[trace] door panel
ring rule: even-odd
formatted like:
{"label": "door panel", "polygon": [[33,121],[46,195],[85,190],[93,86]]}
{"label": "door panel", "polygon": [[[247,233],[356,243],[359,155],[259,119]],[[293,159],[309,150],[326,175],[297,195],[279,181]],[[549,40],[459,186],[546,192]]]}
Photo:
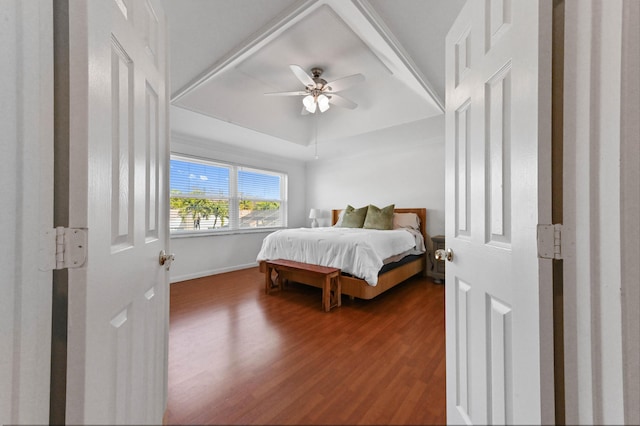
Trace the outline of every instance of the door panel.
{"label": "door panel", "polygon": [[469,209],[470,205],[470,181],[468,173],[470,148],[469,144],[470,140],[470,100],[466,100],[461,107],[456,110],[455,158],[456,172],[456,217],[457,221],[456,226],[456,237],[470,237]]}
{"label": "door panel", "polygon": [[159,2],[151,1],[110,0],[97,2],[81,2],[70,9],[70,55],[74,60],[71,65],[71,174],[78,187],[70,196],[72,227],[88,228],[88,260],[85,268],[69,273],[69,324],[68,337],[69,355],[67,405],[67,423],[136,424],[161,423],[166,402],[166,380],[168,325],[168,272],[158,261],[160,251],[168,248],[168,232],[166,219],[168,150],[165,21]]}
{"label": "door panel", "polygon": [[511,64],[508,63],[488,80],[485,86],[486,139],[488,194],[485,215],[488,219],[486,242],[503,246],[508,249],[510,241],[510,214],[511,210],[510,199],[510,116],[511,94],[510,78]]}
{"label": "door panel", "polygon": [[160,167],[159,163],[160,145],[158,126],[159,120],[159,99],[158,95],[148,81],[145,85],[146,92],[145,101],[145,139],[146,153],[145,157],[146,165],[145,203],[146,231],[146,235],[147,243],[159,238],[158,227],[158,223],[160,212],[158,201],[160,196],[158,182],[160,178],[159,171]]}
{"label": "door panel", "polygon": [[494,297],[487,295],[488,315],[487,321],[488,325],[488,333],[487,338],[489,349],[489,358],[487,367],[489,371],[490,407],[490,418],[493,424],[509,424],[513,419],[512,387],[512,338],[511,307]]}
{"label": "door panel", "polygon": [[134,89],[133,62],[120,42],[112,34],[111,45],[112,50],[111,59],[111,99],[113,119],[111,123],[112,127],[112,136],[111,140],[112,154],[111,164],[112,194],[111,206],[112,222],[111,226],[112,238],[112,253],[133,246],[133,213],[135,189],[135,173],[133,131]]}
{"label": "door panel", "polygon": [[455,375],[456,381],[455,387],[456,391],[455,397],[455,406],[467,423],[468,421],[468,413],[470,412],[469,403],[470,392],[469,385],[469,310],[470,306],[469,299],[470,284],[456,278],[455,301],[456,328],[455,355],[456,362],[455,367],[458,374]]}
{"label": "door panel", "polygon": [[541,333],[551,333],[540,325],[540,301],[541,264],[537,258],[536,226],[543,212],[550,209],[550,199],[546,200],[546,189],[539,189],[538,180],[545,169],[538,166],[538,152],[545,149],[546,119],[539,119],[540,114],[551,114],[545,103],[547,88],[538,77],[545,50],[540,48],[542,28],[550,17],[541,12],[547,7],[535,1],[512,3],[508,0],[468,1],[447,36],[446,45],[447,92],[446,121],[446,243],[454,252],[453,260],[446,264],[447,341],[447,416],[450,423],[485,424],[540,423],[545,416],[548,399],[541,396],[543,371],[553,366],[541,365],[541,352],[550,349],[541,347]]}

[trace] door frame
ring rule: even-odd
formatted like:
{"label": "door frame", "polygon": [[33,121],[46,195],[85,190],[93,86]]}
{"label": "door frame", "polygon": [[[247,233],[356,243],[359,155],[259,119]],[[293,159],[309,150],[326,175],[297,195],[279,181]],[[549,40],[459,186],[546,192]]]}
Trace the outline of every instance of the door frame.
{"label": "door frame", "polygon": [[0,9],[0,50],[4,53],[1,66],[0,96],[2,100],[0,121],[3,134],[0,140],[0,150],[3,155],[3,165],[0,171],[2,202],[0,209],[0,262],[2,295],[0,299],[0,333],[2,340],[0,347],[0,424],[43,424],[49,421],[50,346],[51,328],[51,268],[44,255],[50,248],[45,234],[53,229],[53,96],[52,3],[44,1],[3,0]]}
{"label": "door frame", "polygon": [[637,71],[640,64],[640,4],[635,0],[565,0],[565,19],[563,161],[563,214],[562,249],[564,261],[564,357],[566,424],[613,424],[640,424],[640,361],[637,356],[640,349],[640,268],[640,236],[639,232],[640,202],[637,188],[640,168],[640,78]]}

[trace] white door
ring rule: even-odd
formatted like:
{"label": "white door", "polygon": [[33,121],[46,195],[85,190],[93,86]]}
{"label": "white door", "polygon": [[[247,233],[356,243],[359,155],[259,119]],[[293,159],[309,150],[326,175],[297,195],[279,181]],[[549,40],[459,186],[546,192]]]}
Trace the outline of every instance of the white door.
{"label": "white door", "polygon": [[553,423],[552,323],[550,262],[537,259],[536,224],[550,223],[551,211],[550,79],[551,31],[551,1],[468,0],[446,38],[446,245],[453,250],[453,258],[446,265],[447,421],[454,424],[476,424]]}
{"label": "white door", "polygon": [[16,0],[1,0],[0,5],[0,51],[2,55],[0,67],[0,148],[2,163],[0,170],[0,288],[0,424],[45,424],[49,422],[49,404],[52,297],[52,267],[41,263],[40,248],[40,236],[53,227],[53,89],[52,2]]}
{"label": "white door", "polygon": [[168,272],[158,261],[160,251],[168,248],[167,197],[168,156],[165,18],[159,2],[147,0],[72,1],[69,8],[70,90],[70,227],[88,229],[88,258],[84,268],[69,270],[69,320],[68,329],[67,424],[122,424],[161,423],[165,408],[168,328]]}

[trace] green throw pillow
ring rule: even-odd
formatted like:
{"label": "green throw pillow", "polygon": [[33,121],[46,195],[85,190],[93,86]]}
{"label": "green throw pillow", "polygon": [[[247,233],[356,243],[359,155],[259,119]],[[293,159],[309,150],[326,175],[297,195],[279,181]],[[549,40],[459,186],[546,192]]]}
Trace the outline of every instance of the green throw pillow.
{"label": "green throw pillow", "polygon": [[349,204],[345,210],[342,222],[341,227],[350,228],[362,228],[368,211],[368,206],[363,207],[358,209],[353,208]]}
{"label": "green throw pillow", "polygon": [[393,229],[393,216],[395,204],[392,204],[381,209],[373,205],[369,205],[364,223],[363,228],[370,229],[389,230]]}

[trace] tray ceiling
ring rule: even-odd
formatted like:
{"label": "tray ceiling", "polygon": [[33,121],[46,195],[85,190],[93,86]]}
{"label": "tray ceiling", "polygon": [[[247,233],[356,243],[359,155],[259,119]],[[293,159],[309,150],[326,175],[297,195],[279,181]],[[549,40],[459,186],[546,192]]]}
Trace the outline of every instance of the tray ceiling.
{"label": "tray ceiling", "polygon": [[[440,108],[444,100],[444,42],[447,31],[466,0],[162,0],[169,24],[171,93],[171,132],[184,140],[241,153],[250,150],[305,161],[313,160],[317,149],[322,160],[347,155],[362,155],[371,150],[400,150],[413,144],[431,143],[442,136],[443,117]],[[264,92],[298,90],[302,86],[287,66],[293,62],[307,69],[316,66],[324,67],[327,80],[361,72],[367,77],[365,82],[341,93],[359,104],[356,111],[334,107],[320,115],[301,116],[301,98],[265,97]]]}
{"label": "tray ceiling", "polygon": [[[241,45],[191,83],[174,93],[172,105],[230,124],[261,134],[300,146],[307,146],[316,140],[316,125],[319,141],[344,140],[355,136],[422,120],[442,114],[442,102],[435,94],[431,86],[368,3],[363,1],[320,0],[297,3],[269,28]],[[359,105],[354,111],[333,105],[327,112],[301,116],[302,97],[284,97],[264,96],[265,92],[304,90],[303,86],[289,69],[289,64],[297,64],[307,70],[316,67],[324,68],[323,78],[329,81],[357,73],[363,74],[367,80],[339,93]]]}

